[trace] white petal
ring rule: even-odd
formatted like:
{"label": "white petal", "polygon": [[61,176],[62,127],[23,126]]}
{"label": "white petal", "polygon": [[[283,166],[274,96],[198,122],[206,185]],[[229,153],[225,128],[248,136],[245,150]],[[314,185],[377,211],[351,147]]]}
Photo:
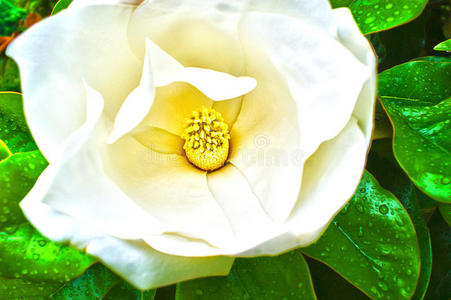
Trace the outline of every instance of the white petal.
{"label": "white petal", "polygon": [[[110,162],[107,173],[118,185],[122,190],[151,216],[163,223],[166,227],[165,233],[170,236],[179,235],[188,239],[193,239],[214,247],[226,247],[233,239],[233,234],[229,222],[208,189],[206,173],[194,167],[188,163],[185,157],[178,155],[169,155],[156,152],[145,147],[129,136],[125,136],[110,147],[108,154]],[[185,255],[185,246],[177,250],[179,255]]]}
{"label": "white petal", "polygon": [[346,126],[338,136],[320,145],[318,149],[307,161],[305,165],[301,192],[297,203],[287,221],[283,224],[284,228],[279,235],[267,240],[255,247],[239,254],[239,256],[272,255],[312,243],[318,238],[332,219],[352,196],[359,182],[365,166],[367,147],[366,139],[356,120],[353,116]]}
{"label": "white petal", "polygon": [[59,211],[82,221],[106,233],[122,238],[136,239],[151,233],[160,233],[164,231],[163,226],[149,215],[132,201],[105,175],[101,156],[103,151],[102,146],[106,137],[106,131],[104,127],[104,121],[101,115],[104,101],[99,93],[86,86],[87,119],[85,123],[66,140],[59,150],[60,155],[53,161],[41,175],[33,188],[23,201],[23,203],[36,202],[42,202]]}
{"label": "white petal", "polygon": [[88,6],[99,5],[120,5],[137,6],[143,2],[145,0],[73,0],[70,5],[69,8],[76,8]]}
{"label": "white petal", "polygon": [[274,14],[279,14],[296,18],[312,24],[317,28],[321,29],[327,32],[331,35],[336,35],[336,26],[333,19],[331,6],[328,0],[285,0],[281,1],[267,0],[250,0],[250,10],[254,11],[266,12]]}
{"label": "white petal", "polygon": [[363,84],[370,76],[371,70],[356,59],[352,52],[345,47],[332,36],[301,20],[289,17],[259,13],[250,13],[245,16],[241,24],[241,33],[242,39],[265,51],[277,70],[286,78],[292,97],[296,100],[301,142],[301,149],[307,157],[313,153],[321,143],[334,137],[344,128],[352,113]]}
{"label": "white petal", "polygon": [[229,99],[241,96],[253,90],[257,84],[255,79],[246,76],[236,77],[225,73],[203,68],[185,67],[164,51],[153,42],[146,38],[146,55],[150,55],[150,60],[155,79],[155,87],[164,86],[174,82],[185,82],[194,86],[212,100],[217,101]]}
{"label": "white petal", "polygon": [[40,149],[51,163],[57,154],[55,152],[59,145],[85,121],[85,93],[82,82],[84,77],[96,90],[100,91],[105,101],[105,112],[108,117],[113,118],[126,96],[137,86],[142,65],[128,47],[126,31],[132,9],[124,7],[95,6],[76,9],[68,9],[40,22],[15,39],[8,49],[7,54],[16,60],[20,69],[25,112],[29,126]]}
{"label": "white petal", "polygon": [[115,118],[113,131],[108,138],[107,143],[111,144],[124,135],[136,127],[145,117],[151,108],[154,100],[155,94],[154,78],[152,73],[151,54],[151,48],[147,47],[140,84],[125,100]]}
{"label": "white petal", "polygon": [[346,126],[339,135],[335,138],[322,144],[312,157],[308,159],[305,165],[301,192],[297,203],[286,225],[299,235],[305,235],[298,241],[300,245],[304,245],[314,240],[317,236],[318,231],[328,224],[336,213],[341,209],[352,196],[359,182],[365,167],[367,148],[366,138],[356,120],[353,116]]}
{"label": "white petal", "polygon": [[56,211],[39,201],[29,201],[25,204],[23,201],[21,205],[29,219],[40,232],[52,240],[59,242],[69,242],[81,250],[97,257],[111,269],[139,289],[144,290],[150,289],[200,277],[226,275],[228,274],[233,263],[233,258],[227,257],[217,257],[191,258],[169,255],[156,251],[143,242],[122,240],[109,236],[92,228],[76,219]]}
{"label": "white petal", "polygon": [[278,233],[281,227],[275,224],[263,208],[258,199],[250,187],[245,177],[234,165],[228,164],[223,168],[208,174],[208,185],[213,195],[230,222],[236,237],[236,244],[228,247],[229,252],[236,252],[253,247]]}
{"label": "white petal", "polygon": [[374,110],[376,90],[376,57],[373,49],[369,42],[361,33],[356,23],[353,18],[352,14],[348,8],[342,8],[333,10],[333,14],[338,25],[338,37],[343,44],[363,63],[368,66],[371,72],[371,76],[364,85],[357,101],[353,114],[359,121],[359,123],[366,137],[368,144],[370,143],[373,128]]}

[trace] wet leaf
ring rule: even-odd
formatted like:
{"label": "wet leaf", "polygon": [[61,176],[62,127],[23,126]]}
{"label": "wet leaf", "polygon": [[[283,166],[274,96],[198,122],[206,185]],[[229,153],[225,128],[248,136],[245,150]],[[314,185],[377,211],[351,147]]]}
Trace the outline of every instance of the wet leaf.
{"label": "wet leaf", "polygon": [[300,250],[309,256],[326,264],[373,299],[409,299],[414,293],[420,270],[420,255],[416,236],[413,224],[401,203],[389,192],[383,189],[375,179],[366,171],[354,196],[342,211],[337,215],[321,238],[314,244]]}
{"label": "wet leaf", "polygon": [[53,243],[39,233],[29,224],[25,223],[23,224],[5,228],[4,231],[0,231],[0,263],[2,267],[0,270],[0,276],[2,277],[40,281],[67,282],[79,276],[91,265],[95,262],[95,259],[67,245]]}
{"label": "wet leaf", "polygon": [[21,224],[27,222],[19,206],[19,203],[31,189],[38,177],[47,165],[47,162],[39,151],[32,151],[34,152],[18,153],[12,155],[0,162],[0,197],[1,201],[0,230],[12,226]]}
{"label": "wet leaf", "polygon": [[439,51],[446,51],[450,52],[451,50],[451,39],[447,40],[441,43],[434,47],[434,50]]}
{"label": "wet leaf", "polygon": [[431,275],[432,261],[432,254],[430,234],[418,201],[417,190],[413,184],[397,163],[394,157],[392,149],[392,144],[390,140],[384,140],[382,141],[374,141],[368,158],[367,168],[379,181],[382,187],[392,192],[401,202],[408,212],[414,224],[419,243],[421,258],[421,264],[420,275],[415,293],[411,300],[416,300],[423,299],[427,289]]}
{"label": "wet leaf", "polygon": [[414,19],[420,15],[427,3],[427,0],[356,0],[352,1],[340,0],[331,0],[332,6],[335,7],[340,7],[344,6],[349,7],[353,14],[356,21],[359,26],[362,33],[366,34],[386,30],[406,23]]}
{"label": "wet leaf", "polygon": [[216,300],[243,299],[257,300],[288,299],[316,299],[314,292],[308,267],[302,255],[298,251],[293,251],[286,254],[276,257],[242,258],[236,260],[229,275],[225,277],[212,277],[203,279],[199,279],[177,284],[176,300],[214,299]]}
{"label": "wet leaf", "polygon": [[22,279],[15,279],[1,278],[0,276],[0,299],[46,299],[62,285],[60,283],[44,282],[35,282]]}
{"label": "wet leaf", "polygon": [[358,289],[348,282],[342,277],[334,271],[325,265],[313,259],[306,257],[310,270],[313,281],[316,294],[319,300],[335,300],[339,299],[360,300],[369,300],[370,298],[363,293]]}
{"label": "wet leaf", "polygon": [[108,292],[108,291],[120,281],[119,277],[118,277],[101,264],[99,262],[88,269],[83,275],[73,281],[68,283],[50,298],[51,299],[59,300],[59,299],[63,300],[94,299],[102,299]]}
{"label": "wet leaf", "polygon": [[416,61],[397,66],[380,74],[379,81],[379,92],[382,102],[394,125],[394,152],[399,163],[415,184],[428,195],[438,201],[451,202],[451,63]]}
{"label": "wet leaf", "polygon": [[11,92],[0,92],[0,139],[2,139],[8,147],[12,153],[37,150],[37,147],[32,137],[25,119],[22,101],[22,97],[20,94]]}

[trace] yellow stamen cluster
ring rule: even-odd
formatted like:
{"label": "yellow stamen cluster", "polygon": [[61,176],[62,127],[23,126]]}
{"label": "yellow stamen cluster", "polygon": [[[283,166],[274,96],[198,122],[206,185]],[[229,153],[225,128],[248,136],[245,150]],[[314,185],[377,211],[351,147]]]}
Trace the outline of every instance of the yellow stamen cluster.
{"label": "yellow stamen cluster", "polygon": [[229,142],[230,136],[228,127],[220,113],[211,108],[204,107],[200,110],[192,112],[192,117],[186,119],[186,128],[182,137],[185,141],[183,148],[184,148],[187,159],[194,165],[201,169],[208,171],[213,171],[223,166],[227,159],[229,150]]}

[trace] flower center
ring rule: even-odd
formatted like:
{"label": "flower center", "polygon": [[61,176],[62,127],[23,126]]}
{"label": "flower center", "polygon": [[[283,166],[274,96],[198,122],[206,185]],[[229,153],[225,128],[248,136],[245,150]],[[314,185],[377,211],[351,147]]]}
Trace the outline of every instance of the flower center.
{"label": "flower center", "polygon": [[184,148],[187,159],[194,165],[203,170],[212,171],[217,169],[223,166],[227,159],[229,150],[229,142],[230,136],[228,128],[221,114],[212,108],[204,108],[192,112],[192,117],[186,118],[186,128],[182,137],[185,141],[183,148]]}

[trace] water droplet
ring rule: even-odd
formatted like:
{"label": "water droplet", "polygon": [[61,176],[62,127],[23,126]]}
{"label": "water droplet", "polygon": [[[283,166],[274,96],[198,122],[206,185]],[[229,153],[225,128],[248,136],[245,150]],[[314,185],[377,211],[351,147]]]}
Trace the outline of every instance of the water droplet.
{"label": "water droplet", "polygon": [[44,247],[47,243],[47,241],[43,240],[41,240],[38,242],[39,246]]}
{"label": "water droplet", "polygon": [[379,211],[380,213],[385,215],[386,214],[387,214],[389,210],[387,206],[384,204],[383,204],[379,206]]}
{"label": "water droplet", "polygon": [[385,8],[387,9],[391,9],[393,6],[394,5],[390,3],[386,5]]}
{"label": "water droplet", "polygon": [[35,253],[32,255],[32,258],[35,260],[39,260],[40,256],[39,254]]}

